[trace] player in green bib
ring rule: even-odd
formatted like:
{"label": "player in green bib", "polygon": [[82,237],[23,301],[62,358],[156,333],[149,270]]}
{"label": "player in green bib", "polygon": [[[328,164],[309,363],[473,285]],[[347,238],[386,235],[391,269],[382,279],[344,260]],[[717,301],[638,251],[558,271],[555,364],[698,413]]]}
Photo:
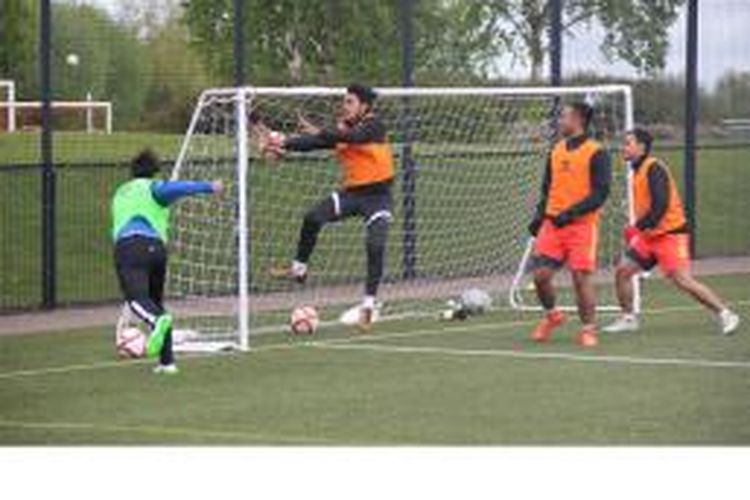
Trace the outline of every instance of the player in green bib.
{"label": "player in green bib", "polygon": [[200,194],[217,194],[223,191],[222,181],[166,181],[153,178],[159,173],[159,160],[151,150],[144,150],[133,159],[131,166],[132,179],[121,184],[117,189],[112,201],[112,236],[114,243],[114,261],[122,292],[131,311],[149,326],[151,331],[146,346],[146,356],[151,357],[159,356],[159,363],[156,368],[157,373],[177,373],[172,346],[172,316],[164,310],[163,294],[167,265],[166,243],[168,238],[170,205],[183,197]]}

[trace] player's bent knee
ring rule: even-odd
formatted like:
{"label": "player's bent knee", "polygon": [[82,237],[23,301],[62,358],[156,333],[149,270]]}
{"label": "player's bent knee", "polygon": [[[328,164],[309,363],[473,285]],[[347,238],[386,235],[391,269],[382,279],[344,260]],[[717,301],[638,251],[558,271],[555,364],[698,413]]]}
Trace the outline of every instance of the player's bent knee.
{"label": "player's bent knee", "polygon": [[386,244],[390,222],[385,218],[381,218],[374,221],[367,227],[366,240],[368,248],[384,248]]}
{"label": "player's bent knee", "polygon": [[533,275],[535,283],[541,284],[545,284],[551,281],[555,273],[555,270],[549,267],[537,267],[534,271]]}
{"label": "player's bent knee", "polygon": [[636,275],[639,271],[638,269],[632,266],[625,264],[620,264],[616,269],[615,273],[617,278],[627,280],[631,278]]}

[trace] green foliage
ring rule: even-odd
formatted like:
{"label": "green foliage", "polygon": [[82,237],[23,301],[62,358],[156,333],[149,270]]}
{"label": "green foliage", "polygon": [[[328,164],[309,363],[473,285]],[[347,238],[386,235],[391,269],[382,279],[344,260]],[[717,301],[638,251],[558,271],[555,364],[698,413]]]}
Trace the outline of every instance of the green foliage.
{"label": "green foliage", "polygon": [[715,93],[715,105],[717,114],[722,118],[746,118],[750,117],[750,71],[738,72],[733,71],[728,73],[720,79],[717,85]]}
{"label": "green foliage", "polygon": [[217,83],[209,77],[202,58],[190,48],[188,42],[189,34],[185,26],[176,19],[172,19],[157,31],[154,37],[148,41],[148,51],[152,62],[151,75],[151,82],[142,115],[142,125],[144,129],[175,132],[183,132],[195,104],[196,98],[200,91]]}
{"label": "green foliage", "polygon": [[[664,67],[668,43],[668,30],[677,17],[679,8],[684,4],[684,0],[567,0],[564,5],[563,30],[567,33],[574,33],[577,27],[597,22],[604,28],[605,37],[600,49],[610,58],[624,60],[640,72],[651,73]],[[490,24],[495,26],[499,36],[506,41],[511,55],[517,60],[529,63],[531,69],[530,78],[535,81],[540,79],[544,58],[548,50],[546,33],[549,25],[550,3],[546,0],[495,0],[486,3],[486,14]]]}
{"label": "green foliage", "polygon": [[30,94],[35,95],[37,87],[37,68],[36,63],[38,3],[36,0],[1,0],[0,5],[0,79],[8,79],[15,80],[19,88],[27,89]]}
{"label": "green foliage", "polygon": [[677,18],[679,9],[686,0],[579,0],[569,2],[567,6],[572,16],[594,15],[601,23],[606,31],[605,39],[602,48],[606,54],[622,59],[641,72],[651,74],[664,67],[666,54],[668,49],[668,30]]}
{"label": "green foliage", "polygon": [[[341,84],[353,79],[364,80],[381,85],[396,84],[400,81],[401,52],[399,38],[399,12],[396,1],[387,2],[328,0],[316,2],[301,2],[293,0],[247,0],[245,4],[246,17],[245,38],[249,79],[255,84]],[[439,74],[443,82],[485,74],[492,58],[497,55],[502,41],[495,38],[498,30],[484,21],[487,11],[480,2],[425,0],[416,3],[414,24],[416,74],[435,76]],[[231,0],[191,0],[186,2],[183,20],[190,29],[192,44],[199,49],[210,68],[225,80],[232,80],[232,37],[233,13]]]}
{"label": "green foliage", "polygon": [[[91,92],[95,99],[112,100],[115,104],[114,111],[118,126],[127,128],[137,120],[143,107],[150,82],[150,61],[145,47],[128,28],[117,23],[102,10],[91,6],[74,6],[63,4],[55,4],[53,10],[53,24],[52,41],[54,49],[53,58],[54,97],[58,99],[83,100],[87,92]],[[66,60],[68,54],[79,55],[79,65],[69,65]]]}

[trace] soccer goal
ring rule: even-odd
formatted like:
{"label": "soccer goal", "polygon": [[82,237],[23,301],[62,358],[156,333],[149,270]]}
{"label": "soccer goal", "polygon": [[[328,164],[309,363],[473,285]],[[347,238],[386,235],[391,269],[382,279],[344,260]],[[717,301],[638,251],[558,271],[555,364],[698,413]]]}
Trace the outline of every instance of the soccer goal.
{"label": "soccer goal", "polygon": [[[601,225],[598,280],[600,305],[613,308],[612,269],[622,249],[620,233],[628,217],[628,171],[613,151],[632,124],[631,88],[622,84],[583,87],[455,88],[380,88],[377,109],[388,128],[398,170],[394,191],[395,211],[389,239],[386,275],[380,294],[383,317],[434,316],[447,300],[474,286],[491,293],[496,307],[534,308],[527,271],[531,247],[526,228],[537,202],[547,154],[556,134],[556,119],[562,103],[583,99],[596,107],[592,134],[613,152],[614,184]],[[263,126],[289,134],[296,132],[300,114],[319,125],[332,126],[343,88],[262,88],[247,87],[205,90],[200,96],[173,171],[173,178],[223,179],[228,188],[223,197],[192,198],[177,205],[173,215],[168,291],[175,305],[189,316],[180,320],[201,339],[248,347],[251,334],[277,330],[285,325],[291,308],[306,303],[318,307],[324,325],[360,300],[365,272],[363,224],[355,218],[323,229],[310,264],[311,273],[305,287],[271,278],[269,268],[288,261],[293,255],[302,218],[309,205],[331,193],[337,186],[340,171],[331,152],[294,153],[277,162],[265,159],[253,138],[253,127]],[[558,281],[563,302],[573,305],[568,278],[562,273]]]}

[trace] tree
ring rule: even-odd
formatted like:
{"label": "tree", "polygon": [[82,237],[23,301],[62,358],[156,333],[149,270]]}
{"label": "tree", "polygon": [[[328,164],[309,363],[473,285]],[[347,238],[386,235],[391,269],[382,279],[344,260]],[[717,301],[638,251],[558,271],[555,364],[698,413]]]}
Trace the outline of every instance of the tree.
{"label": "tree", "polygon": [[25,96],[33,96],[37,94],[37,67],[36,62],[38,8],[36,0],[1,0],[0,5],[0,78],[15,80],[20,91]]}
{"label": "tree", "polygon": [[[150,82],[150,58],[145,46],[135,35],[133,30],[114,21],[105,11],[92,6],[82,5],[54,4],[52,14],[52,52],[53,94],[55,99],[67,99],[82,100],[89,91],[95,99],[113,100],[115,114],[120,126],[128,126],[139,117]],[[66,60],[68,54],[77,54],[80,64],[69,65]]]}
{"label": "tree", "polygon": [[176,17],[152,32],[153,38],[148,40],[148,50],[152,63],[151,83],[146,100],[141,121],[146,128],[163,131],[169,130],[182,132],[189,118],[197,96],[202,90],[216,83],[210,79],[202,60],[189,46],[187,29]]}
{"label": "tree", "polygon": [[717,118],[746,118],[750,117],[750,71],[730,71],[721,77],[717,84],[714,92],[714,96]]}
{"label": "tree", "polygon": [[[678,16],[678,10],[686,0],[564,0],[563,33],[573,34],[576,28],[594,23],[600,24],[606,32],[600,48],[609,59],[619,58],[627,62],[641,73],[649,74],[664,67],[668,43],[668,30]],[[550,0],[492,0],[486,4],[490,22],[510,45],[512,56],[529,63],[531,80],[540,80],[545,55],[548,51],[546,32],[549,26]]]}
{"label": "tree", "polygon": [[[399,40],[397,0],[384,1],[356,0],[326,0],[302,2],[297,0],[245,0],[246,21],[245,30],[247,65],[253,83],[272,84],[304,83],[339,84],[354,78],[380,84],[397,84],[400,80],[401,49]],[[417,0],[414,23],[417,73],[441,75],[443,80],[484,73],[501,46],[496,27],[485,22],[487,13],[481,2],[466,0]],[[232,0],[190,0],[185,3],[184,20],[190,31],[192,43],[202,54],[212,71],[229,81],[233,66],[232,51],[233,17]]]}

